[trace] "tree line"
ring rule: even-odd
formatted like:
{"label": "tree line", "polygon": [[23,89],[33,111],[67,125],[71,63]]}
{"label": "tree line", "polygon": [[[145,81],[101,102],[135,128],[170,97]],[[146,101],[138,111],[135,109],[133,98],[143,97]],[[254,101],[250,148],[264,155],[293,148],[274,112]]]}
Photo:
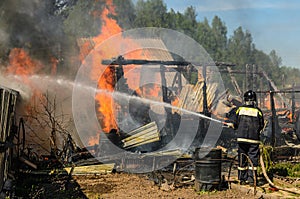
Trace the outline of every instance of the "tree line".
{"label": "tree line", "polygon": [[[232,36],[228,37],[228,32],[225,23],[220,17],[215,16],[210,23],[206,17],[203,21],[197,20],[197,14],[195,8],[191,6],[186,8],[183,13],[174,11],[172,8],[168,10],[166,5],[163,0],[139,0],[134,4],[129,0],[117,1],[119,0],[114,0],[118,12],[117,19],[124,28],[157,27],[167,28],[179,31],[189,36],[202,45],[215,61],[234,63],[236,65],[233,69],[240,70],[245,70],[246,64],[255,65],[263,69],[279,88],[282,84],[283,77],[285,80],[285,84],[290,85],[296,82],[300,83],[300,70],[298,69],[286,66],[282,66],[282,59],[277,55],[276,50],[273,50],[269,53],[264,52],[256,48],[250,31],[242,28],[244,27],[237,27],[233,32]],[[243,77],[237,79],[241,83]]]}

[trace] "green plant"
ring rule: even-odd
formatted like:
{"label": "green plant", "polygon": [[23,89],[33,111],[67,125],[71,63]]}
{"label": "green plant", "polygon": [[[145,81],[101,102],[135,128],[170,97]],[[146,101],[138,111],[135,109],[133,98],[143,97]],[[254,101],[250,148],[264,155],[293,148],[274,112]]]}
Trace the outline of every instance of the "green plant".
{"label": "green plant", "polygon": [[263,158],[264,163],[266,170],[267,173],[269,173],[272,167],[273,161],[272,163],[271,157],[272,151],[273,153],[273,148],[270,146],[268,146],[261,144],[260,149],[261,147],[261,154]]}
{"label": "green plant", "polygon": [[271,172],[280,176],[282,176],[287,177],[285,176],[294,177],[300,177],[300,164],[295,164],[288,162],[285,162],[281,163],[277,163],[272,166],[271,171]]}

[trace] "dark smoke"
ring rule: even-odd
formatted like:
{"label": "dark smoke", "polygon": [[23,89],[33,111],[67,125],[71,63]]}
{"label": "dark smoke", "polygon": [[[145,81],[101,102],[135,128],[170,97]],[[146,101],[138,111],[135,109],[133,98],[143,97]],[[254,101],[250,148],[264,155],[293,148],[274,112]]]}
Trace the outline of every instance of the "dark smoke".
{"label": "dark smoke", "polygon": [[28,0],[24,1],[20,0],[4,0],[0,5],[0,11],[1,15],[0,24],[0,37],[1,35],[0,57],[3,62],[7,61],[9,52],[13,48],[23,48],[27,50],[33,58],[43,61],[45,65],[50,64],[51,57],[59,60],[59,65],[58,72],[67,72],[66,68],[67,66],[66,62],[68,57],[70,57],[77,52],[69,51],[74,48],[74,44],[76,47],[76,40],[71,38],[64,33],[63,24],[64,10],[76,1],[40,0]]}

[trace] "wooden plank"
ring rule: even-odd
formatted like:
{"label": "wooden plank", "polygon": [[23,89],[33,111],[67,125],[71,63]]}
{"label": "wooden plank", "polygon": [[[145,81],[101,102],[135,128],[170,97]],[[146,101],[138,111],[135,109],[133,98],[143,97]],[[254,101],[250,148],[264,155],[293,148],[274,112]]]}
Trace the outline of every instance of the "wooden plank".
{"label": "wooden plank", "polygon": [[122,141],[124,144],[123,148],[130,148],[153,142],[161,140],[160,139],[160,135],[158,131],[158,128],[155,122],[150,122],[152,123],[147,124],[132,131],[128,133],[128,134],[132,135],[128,137],[123,139]]}
{"label": "wooden plank", "polygon": [[150,143],[157,141],[161,140],[160,139],[160,138],[156,136],[154,137],[142,140],[141,142],[137,142],[131,145],[126,146],[125,148],[129,149],[130,148],[136,147],[142,145]]}
{"label": "wooden plank", "polygon": [[155,127],[156,126],[155,122],[150,122],[152,123],[147,124],[132,131],[127,134],[132,135],[133,135],[143,131],[152,127]]}
{"label": "wooden plank", "polygon": [[159,141],[159,134],[156,132],[150,132],[152,133],[148,134],[138,137],[134,137],[136,138],[129,140],[131,141],[123,141],[124,145],[125,148],[129,146],[141,143],[150,139],[157,138]]}
{"label": "wooden plank", "polygon": [[[177,149],[173,149],[175,150],[162,151],[147,153],[146,153],[144,157],[149,156],[153,156],[157,157],[164,156],[173,156],[178,158],[183,157],[182,151],[181,151]],[[187,157],[186,154],[185,157]]]}
{"label": "wooden plank", "polygon": [[143,131],[128,137],[123,139],[124,142],[129,141],[138,137],[141,137],[146,135],[151,134],[154,132],[157,132],[157,128],[158,127],[154,126],[152,127],[151,127],[147,129],[143,130]]}
{"label": "wooden plank", "polygon": [[[113,163],[109,163],[111,164],[101,164],[95,165],[79,166],[75,166],[71,174],[72,175],[95,174],[111,173],[113,171],[115,164]],[[73,167],[66,167],[65,170],[66,170],[69,175]]]}

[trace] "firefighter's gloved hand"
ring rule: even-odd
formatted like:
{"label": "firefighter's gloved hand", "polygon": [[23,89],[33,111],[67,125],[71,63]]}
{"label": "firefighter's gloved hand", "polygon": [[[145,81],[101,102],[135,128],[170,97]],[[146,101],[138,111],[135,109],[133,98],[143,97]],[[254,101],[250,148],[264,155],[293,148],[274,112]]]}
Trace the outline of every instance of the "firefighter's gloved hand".
{"label": "firefighter's gloved hand", "polygon": [[226,123],[226,125],[230,128],[234,129],[234,124],[232,123]]}

